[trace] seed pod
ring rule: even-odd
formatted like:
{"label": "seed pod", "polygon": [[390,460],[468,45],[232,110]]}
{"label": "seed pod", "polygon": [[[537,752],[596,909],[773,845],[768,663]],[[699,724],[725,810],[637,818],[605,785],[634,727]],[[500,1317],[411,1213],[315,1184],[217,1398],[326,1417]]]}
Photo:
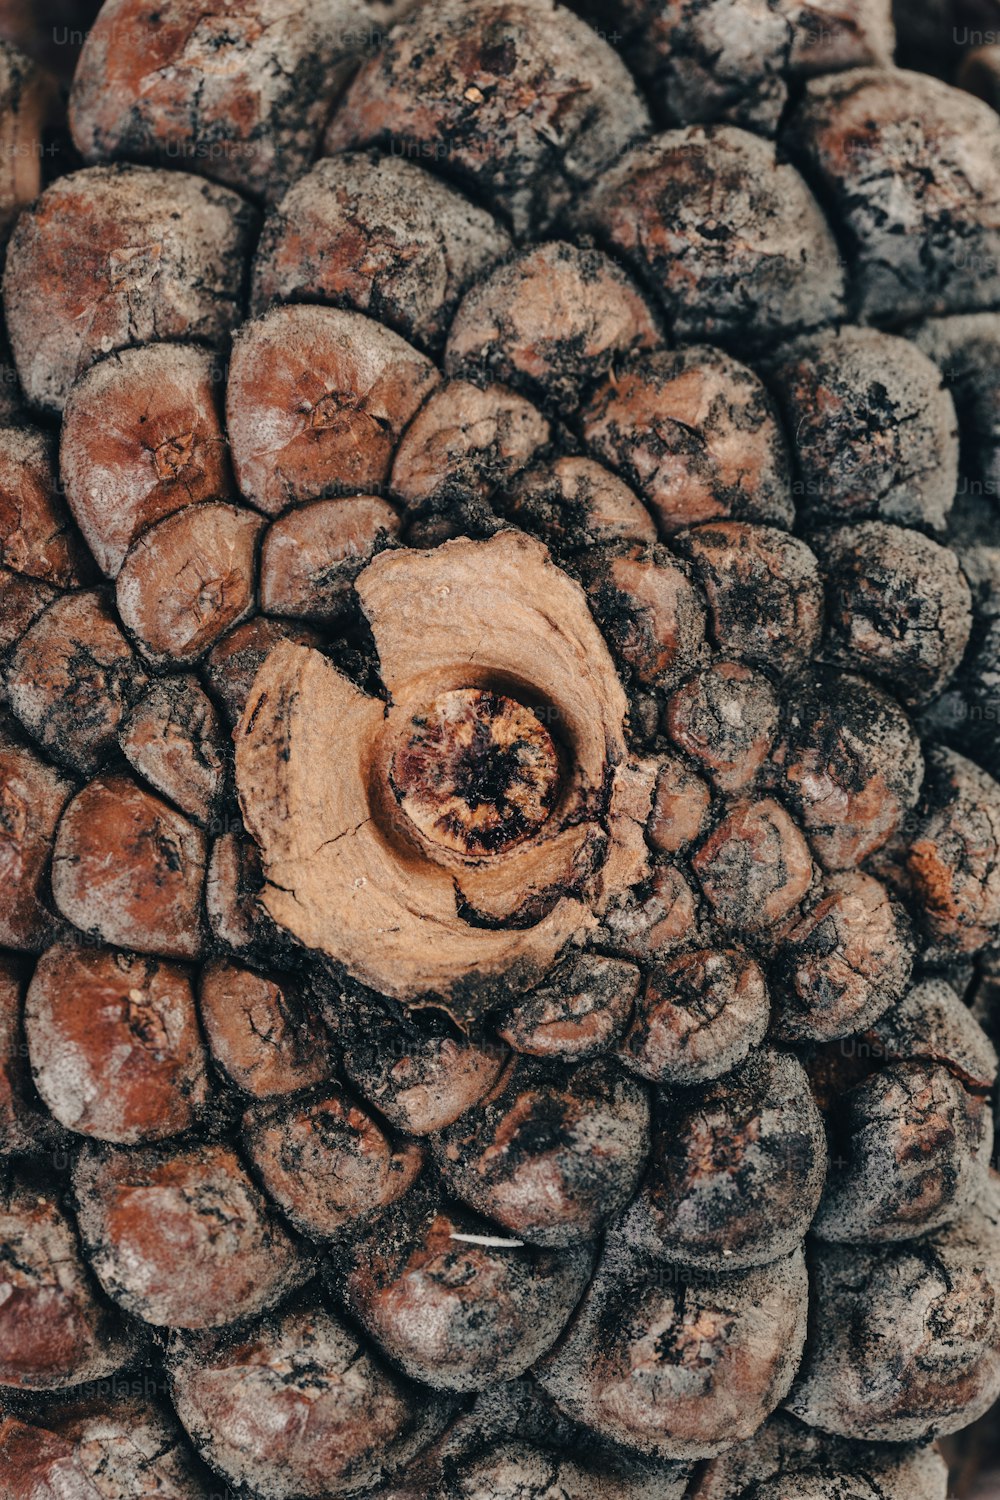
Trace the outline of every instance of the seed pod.
{"label": "seed pod", "polygon": [[482,1101],[497,1081],[507,1057],[506,1048],[498,1044],[478,1044],[465,1038],[425,1035],[383,1022],[377,1029],[345,1047],[343,1065],[346,1076],[390,1122],[412,1135],[435,1135]]}
{"label": "seed pod", "polygon": [[214,1327],[260,1313],[307,1279],[311,1265],[278,1222],[231,1149],[212,1144],[179,1150],[85,1148],[73,1168],[78,1220],[92,1267],[105,1290],[121,1306],[152,1324],[184,1328]]}
{"label": "seed pod", "polygon": [[128,1144],[171,1136],[192,1126],[208,1096],[208,1086],[190,979],[180,967],[109,950],[88,951],[72,944],[52,947],[38,962],[26,999],[25,1024],[35,1085],[54,1117],[69,1129],[106,1141]]}
{"label": "seed pod", "polygon": [[680,687],[667,702],[665,717],[667,731],[675,744],[693,758],[721,793],[733,793],[748,789],[767,760],[778,730],[780,710],[778,699],[768,680],[741,664],[722,661],[712,665]]}
{"label": "seed pod", "polygon": [[71,1223],[53,1197],[33,1187],[16,1183],[0,1197],[0,1236],[5,1250],[0,1279],[0,1385],[32,1390],[52,1390],[110,1376],[134,1354],[136,1341],[117,1315],[99,1302]]}
{"label": "seed pod", "polygon": [[199,984],[199,1012],[211,1054],[228,1079],[245,1092],[260,1100],[319,1084],[331,1072],[332,1062],[322,1029],[291,977],[263,975],[224,960],[214,960],[201,969]]}
{"label": "seed pod", "polygon": [[[854,1443],[800,1423],[778,1411],[751,1439],[735,1445],[703,1467],[686,1500],[736,1500],[766,1492],[771,1500],[815,1500],[815,1491],[808,1488],[819,1471],[830,1488],[819,1493],[823,1500],[928,1500],[946,1500],[947,1467],[940,1453],[932,1447]],[[794,1485],[805,1484],[804,1496]],[[777,1496],[771,1486],[782,1484]],[[770,1488],[765,1492],[757,1489],[764,1484]]]}
{"label": "seed pod", "polygon": [[844,328],[812,336],[783,351],[768,369],[769,382],[782,407],[793,443],[798,475],[799,512],[811,521],[878,518],[907,525],[941,530],[951,509],[958,481],[958,434],[954,404],[934,363],[908,341],[870,328]]}
{"label": "seed pod", "polygon": [[857,526],[813,534],[809,541],[823,564],[827,583],[829,636],[832,656],[843,666],[884,681],[905,703],[923,703],[937,696],[953,676],[963,656],[971,631],[971,593],[954,552],[915,531],[868,521]]}
{"label": "seed pod", "polygon": [[89,591],[62,596],[35,620],[14,651],[8,672],[7,683],[10,706],[28,732],[56,760],[83,775],[93,775],[115,748],[122,719],[148,686],[148,679],[136,654],[118,627],[108,600],[103,592]]}
{"label": "seed pod", "polygon": [[52,885],[57,908],[75,926],[109,944],[174,958],[194,958],[201,947],[201,900],[206,851],[204,834],[173,809],[125,775],[115,774],[94,780],[71,801],[59,825],[53,858]]}
{"label": "seed pod", "polygon": [[357,605],[352,583],[374,554],[400,533],[399,515],[389,503],[373,495],[313,502],[287,513],[270,525],[263,543],[260,566],[261,608],[269,614],[304,619],[319,625],[331,626],[343,623]]}
{"label": "seed pod", "polygon": [[704,656],[705,615],[702,600],[684,567],[664,546],[597,549],[585,558],[585,580],[591,607],[608,640],[641,684],[670,688],[683,678]]}
{"label": "seed pod", "polygon": [[586,953],[568,959],[553,971],[546,983],[516,1002],[510,1016],[498,1034],[518,1052],[537,1057],[581,1061],[608,1050],[623,1030],[642,980],[638,969],[632,964],[594,954]]}
{"label": "seed pod", "polygon": [[492,381],[524,390],[531,398],[561,410],[576,409],[583,389],[630,355],[655,347],[659,340],[658,326],[638,290],[616,263],[599,251],[559,240],[522,250],[467,292],[451,326],[443,363],[447,375],[486,384]]}
{"label": "seed pod", "polygon": [[802,1420],[828,1431],[866,1440],[900,1442],[919,1441],[964,1427],[988,1410],[1000,1391],[1000,1320],[997,1188],[992,1183],[982,1202],[957,1223],[910,1247],[817,1246],[811,1269],[816,1304],[826,1310],[811,1339],[787,1408]]}
{"label": "seed pod", "polygon": [[306,1305],[251,1325],[236,1338],[225,1333],[173,1339],[168,1356],[174,1406],[205,1461],[234,1485],[249,1485],[261,1500],[284,1500],[291,1495],[309,1500],[354,1493],[386,1480],[440,1433],[450,1412],[447,1400],[416,1389],[381,1365],[350,1330],[323,1307]]}
{"label": "seed pod", "polygon": [[552,550],[576,551],[619,541],[648,544],[656,541],[657,533],[651,516],[630,489],[601,465],[582,457],[563,457],[526,471],[496,496],[494,502],[515,525],[539,534]]}
{"label": "seed pod", "polygon": [[832,13],[810,6],[783,5],[761,11],[742,7],[730,13],[715,0],[699,0],[682,8],[647,5],[641,0],[587,0],[577,8],[612,33],[632,70],[643,80],[659,114],[668,123],[686,124],[698,121],[731,121],[769,135],[776,131],[793,87],[804,77],[869,64],[887,66],[892,62],[894,37],[889,7],[884,0],[849,0]]}
{"label": "seed pod", "polygon": [[241,329],[234,346],[227,390],[227,420],[237,481],[245,498],[271,516],[292,504],[340,492],[382,493],[400,434],[440,378],[432,364],[396,334],[361,315],[332,308],[300,305],[277,308]]}
{"label": "seed pod", "polygon": [[861,678],[831,673],[798,690],[789,708],[783,740],[774,759],[780,765],[784,791],[806,833],[815,855],[828,870],[853,869],[892,838],[918,800],[925,767],[919,740],[909,720],[895,700]]}
{"label": "seed pod", "polygon": [[58,490],[55,444],[47,433],[25,425],[0,427],[0,566],[62,588],[78,588],[89,583],[93,574],[93,563]]}
{"label": "seed pod", "polygon": [[0,568],[0,654],[6,655],[45,608],[59,597],[57,590],[46,584],[4,568]]}
{"label": "seed pod", "polygon": [[0,954],[0,1157],[45,1149],[58,1133],[50,1118],[41,1107],[32,1086],[28,1058],[28,1048],[23,1029],[23,1005],[28,975],[27,969],[15,955]]}
{"label": "seed pod", "polygon": [[582,411],[582,433],[588,449],[622,475],[652,510],[664,535],[704,521],[727,517],[789,525],[794,515],[787,450],[772,402],[757,375],[724,353],[707,347],[655,353],[614,374],[598,388]]}
{"label": "seed pod", "polygon": [[474,520],[488,513],[488,503],[494,492],[507,486],[520,472],[538,459],[550,440],[550,426],[540,412],[523,397],[495,385],[482,390],[466,381],[451,381],[438,388],[421,408],[401,440],[392,469],[391,490],[411,512],[442,511],[451,506],[468,507]]}
{"label": "seed pod", "polygon": [[329,111],[351,74],[366,31],[367,9],[359,0],[324,0],[324,4],[274,13],[258,0],[235,15],[223,0],[173,0],[169,13],[148,13],[141,0],[109,0],[87,34],[70,96],[70,121],[75,145],[88,163],[121,157],[172,164],[181,159],[193,170],[258,196],[276,197],[313,157]]}
{"label": "seed pod", "polygon": [[248,1153],[265,1189],[297,1230],[315,1239],[332,1239],[357,1222],[376,1214],[408,1191],[424,1167],[424,1149],[413,1141],[396,1144],[373,1117],[337,1089],[293,1104],[281,1100],[248,1113],[244,1120]]}
{"label": "seed pod", "polygon": [[730,1271],[770,1263],[792,1253],[805,1235],[820,1203],[827,1163],[824,1127],[800,1062],[785,1054],[769,1050],[754,1053],[721,1081],[677,1097],[661,1096],[655,1122],[651,1163],[640,1192],[617,1228],[631,1246],[656,1258],[691,1267]]}
{"label": "seed pod", "polygon": [[742,130],[721,126],[665,133],[632,150],[601,176],[578,215],[580,225],[621,255],[664,306],[669,327],[679,342],[759,341],[837,320],[843,308],[843,274],[836,244],[817,203],[797,170],[779,158],[774,145]]}
{"label": "seed pod", "polygon": [[[498,13],[489,3],[443,0],[431,10],[419,5],[387,36],[385,44],[361,69],[326,134],[326,150],[330,154],[367,144],[390,146],[399,154],[433,162],[509,218],[518,237],[546,229],[585,184],[599,178],[624,148],[647,128],[648,116],[629,73],[611,48],[566,9],[533,6],[514,0]],[[531,100],[530,123],[524,112],[524,100]]]}
{"label": "seed pod", "polygon": [[775,969],[775,1033],[785,1041],[829,1040],[866,1029],[904,995],[913,965],[913,944],[907,919],[879,882],[859,872],[847,872],[829,877],[800,920],[789,929],[777,954]]}
{"label": "seed pod", "polygon": [[706,783],[677,757],[667,755],[659,757],[652,815],[647,825],[646,838],[653,849],[664,854],[674,854],[693,841],[701,832],[711,800],[711,793]]}
{"label": "seed pod", "polygon": [[60,468],[71,510],[99,566],[108,577],[116,577],[131,544],[146,527],[192,503],[231,498],[234,490],[221,418],[221,368],[211,352],[190,344],[156,343],[121,350],[88,369],[67,396],[61,432]]}
{"label": "seed pod", "polygon": [[4,1500],[41,1500],[44,1495],[156,1495],[168,1500],[210,1500],[209,1492],[191,1451],[172,1414],[135,1397],[109,1399],[94,1398],[36,1417],[37,1426],[10,1416],[0,1424],[0,1465],[4,1474]]}
{"label": "seed pod", "polygon": [[166,679],[154,684],[130,714],[120,732],[120,747],[135,770],[191,817],[203,825],[211,819],[222,795],[226,752],[222,726],[214,707],[194,675]]}
{"label": "seed pod", "polygon": [[659,960],[688,942],[696,928],[697,914],[697,897],[677,867],[663,862],[656,866],[650,879],[614,903],[605,914],[602,938],[619,953],[638,960]]}
{"label": "seed pod", "polygon": [[781,805],[769,797],[756,801],[740,801],[722,820],[692,857],[691,865],[717,920],[727,929],[748,933],[764,932],[789,915],[810,890],[814,872],[809,850],[799,830]]}
{"label": "seed pod", "polygon": [[971,954],[995,941],[1000,927],[1000,785],[968,760],[948,750],[934,747],[927,755],[927,773],[915,836],[905,856],[905,875],[912,888],[922,923],[931,941],[948,955]]}
{"label": "seed pod", "polygon": [[41,951],[53,938],[59,922],[50,908],[48,889],[50,864],[60,817],[74,790],[73,784],[20,742],[0,717],[0,873],[3,881],[4,899],[0,906],[0,944],[8,948],[31,952]]}
{"label": "seed pod", "polygon": [[261,518],[240,506],[212,502],[179,510],[145,531],[131,547],[118,575],[116,592],[119,614],[146,656],[160,667],[192,663],[254,607],[257,544],[265,526]]}
{"label": "seed pod", "polygon": [[710,630],[718,647],[731,655],[782,675],[800,670],[815,654],[822,630],[823,592],[817,559],[803,541],[772,528],[732,521],[703,526],[681,534],[676,541],[677,548],[690,560],[695,576],[708,597]]}
{"label": "seed pod", "polygon": [[890,1063],[850,1090],[837,1104],[833,1124],[835,1138],[846,1155],[834,1157],[833,1169],[813,1231],[823,1239],[851,1243],[884,1243],[905,1240],[955,1222],[986,1189],[994,1131],[986,1098],[971,1094],[946,1067],[915,1061]]}
{"label": "seed pod", "polygon": [[656,963],[648,978],[636,1006],[635,1016],[620,1047],[619,1056],[627,1068],[650,1081],[684,1086],[715,1078],[741,1063],[751,1048],[760,1045],[767,1031],[770,1013],[770,999],[764,975],[756,962],[737,949],[701,949]]}
{"label": "seed pod", "polygon": [[406,1374],[437,1389],[468,1391],[522,1374],[555,1342],[586,1286],[593,1255],[587,1247],[568,1251],[540,1250],[497,1234],[493,1225],[465,1211],[447,1209],[432,1196],[419,1192],[411,1194],[350,1243],[344,1262],[342,1297],[347,1311]]}
{"label": "seed pod", "polygon": [[408,159],[371,152],[322,159],[297,180],[265,222],[254,266],[252,310],[262,315],[272,303],[305,301],[346,307],[379,320],[425,352],[438,356],[462,293],[510,251],[510,238],[491,215]]}
{"label": "seed pod", "polygon": [[[866,69],[810,81],[801,104],[787,123],[787,145],[801,156],[846,230],[851,268],[851,305],[859,321],[915,317],[994,306],[1000,296],[1000,235],[995,222],[995,179],[1000,153],[1000,123],[989,107],[940,81],[903,70]],[[957,199],[953,184],[960,179],[964,188]]]}
{"label": "seed pod", "polygon": [[[462,1201],[532,1244],[567,1247],[594,1238],[602,1224],[627,1202],[636,1188],[649,1145],[649,1104],[645,1089],[606,1063],[587,1063],[564,1075],[551,1076],[542,1064],[519,1060],[511,1066],[483,1104],[443,1132],[432,1145],[447,1188]],[[599,1158],[591,1149],[595,1138],[603,1142]]]}
{"label": "seed pod", "polygon": [[10,268],[4,280],[4,306],[9,335],[21,382],[30,401],[52,411],[61,412],[71,385],[98,356],[135,343],[180,339],[221,346],[241,314],[242,283],[257,216],[236,194],[184,173],[131,166],[98,167],[59,178],[19,220],[10,243]]}
{"label": "seed pod", "polygon": [[268,655],[280,642],[288,640],[303,645],[317,645],[320,639],[313,628],[295,621],[278,620],[272,617],[255,616],[232,629],[213,646],[204,663],[203,669],[209,688],[220,703],[230,724],[237,723],[243,713],[256,675]]}
{"label": "seed pod", "polygon": [[538,1379],[562,1410],[606,1439],[642,1452],[685,1461],[712,1456],[752,1434],[787,1395],[805,1343],[809,1283],[801,1250],[769,1266],[727,1276],[651,1265],[616,1246],[608,1250],[566,1336],[538,1369]]}

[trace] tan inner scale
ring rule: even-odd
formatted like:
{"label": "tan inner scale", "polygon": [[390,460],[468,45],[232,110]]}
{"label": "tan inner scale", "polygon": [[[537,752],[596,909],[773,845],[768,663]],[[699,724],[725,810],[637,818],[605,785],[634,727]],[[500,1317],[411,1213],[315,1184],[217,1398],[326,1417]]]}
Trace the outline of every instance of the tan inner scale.
{"label": "tan inner scale", "polygon": [[413,825],[433,844],[461,855],[474,857],[501,853],[539,831],[558,800],[561,778],[560,756],[553,739],[535,711],[504,694],[477,688],[461,688],[440,693],[427,707],[414,714],[393,755],[389,778],[397,801]]}

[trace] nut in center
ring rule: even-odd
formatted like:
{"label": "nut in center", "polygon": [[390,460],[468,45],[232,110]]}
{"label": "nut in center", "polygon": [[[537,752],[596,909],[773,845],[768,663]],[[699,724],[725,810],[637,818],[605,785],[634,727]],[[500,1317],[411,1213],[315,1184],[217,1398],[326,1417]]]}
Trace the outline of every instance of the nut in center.
{"label": "nut in center", "polygon": [[561,777],[560,758],[553,739],[535,711],[510,697],[490,691],[469,688],[444,692],[413,717],[394,754],[389,777],[398,803],[416,828],[435,845],[462,855],[475,857],[500,853],[539,831],[557,802]]}

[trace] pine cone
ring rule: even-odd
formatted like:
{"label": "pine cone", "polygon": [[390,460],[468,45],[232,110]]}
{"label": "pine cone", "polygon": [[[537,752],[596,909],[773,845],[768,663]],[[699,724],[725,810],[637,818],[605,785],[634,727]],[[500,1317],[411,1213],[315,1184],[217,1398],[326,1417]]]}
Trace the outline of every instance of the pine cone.
{"label": "pine cone", "polygon": [[[82,49],[68,105],[78,169],[0,188],[11,231],[2,296],[15,376],[0,428],[0,1161],[0,1498],[69,1494],[474,1500],[944,1500],[946,1469],[928,1441],[976,1421],[1000,1394],[1000,1183],[991,1175],[1000,894],[1000,761],[989,722],[1000,672],[1000,545],[988,487],[1000,471],[1000,120],[973,95],[893,67],[888,0],[825,7],[715,0],[566,9],[550,0],[333,1],[275,9],[268,0],[106,0]],[[0,110],[11,139],[40,126],[13,97]]]}

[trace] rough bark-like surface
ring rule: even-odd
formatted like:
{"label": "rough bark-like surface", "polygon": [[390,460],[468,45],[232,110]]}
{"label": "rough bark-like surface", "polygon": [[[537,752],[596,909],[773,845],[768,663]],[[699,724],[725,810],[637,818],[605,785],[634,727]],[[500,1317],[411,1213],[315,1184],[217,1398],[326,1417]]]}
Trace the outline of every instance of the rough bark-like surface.
{"label": "rough bark-like surface", "polygon": [[797,473],[794,491],[798,512],[810,522],[873,518],[940,531],[951,509],[958,480],[958,437],[954,404],[934,363],[909,341],[868,328],[845,328],[807,338],[780,352],[768,368],[768,380],[781,405],[792,440]]}
{"label": "rough bark-like surface", "polygon": [[661,1094],[656,1109],[651,1162],[638,1197],[624,1215],[618,1228],[631,1247],[655,1259],[710,1271],[729,1272],[772,1263],[793,1252],[807,1232],[820,1201],[827,1165],[826,1140],[822,1120],[800,1063],[786,1054],[766,1050],[755,1053],[722,1080],[676,1097]]}
{"label": "rough bark-like surface", "polygon": [[464,292],[510,251],[510,238],[491,215],[407,158],[370,152],[324,158],[294,184],[265,223],[254,264],[252,309],[259,316],[274,302],[306,301],[350,308],[382,322],[427,353],[439,356],[453,315]]}
{"label": "rough bark-like surface", "polygon": [[235,343],[227,391],[227,419],[237,480],[246,499],[270,515],[277,515],[290,504],[338,493],[383,493],[399,436],[440,378],[432,364],[396,334],[357,313],[331,308],[301,305],[275,308],[259,320],[245,325]]}
{"label": "rough bark-like surface", "polygon": [[723,126],[668,132],[629,152],[603,176],[579,212],[580,226],[596,235],[627,261],[663,306],[669,327],[680,341],[691,342],[701,338],[754,345],[835,319],[843,309],[843,275],[836,243],[815,199],[795,168],[777,157],[774,145],[742,130]]}
{"label": "rough bark-like surface", "polygon": [[580,561],[591,609],[626,671],[642,685],[669,689],[683,679],[705,655],[705,607],[686,567],[663,546],[618,546],[594,550]]}
{"label": "rough bark-like surface", "polygon": [[26,998],[25,1025],[35,1086],[54,1117],[69,1129],[105,1141],[128,1145],[178,1134],[195,1124],[208,1096],[208,1080],[189,973],[178,966],[107,949],[91,950],[65,943],[49,950],[37,964]]}
{"label": "rough bark-like surface", "polygon": [[40,1500],[57,1495],[89,1497],[155,1495],[165,1500],[210,1500],[208,1483],[175,1419],[167,1410],[132,1395],[109,1401],[95,1397],[44,1413],[33,1423],[9,1416],[0,1426],[0,1454],[5,1500]]}
{"label": "rough bark-like surface", "polygon": [[715,644],[727,653],[751,663],[759,663],[780,676],[799,671],[815,653],[820,638],[823,615],[823,586],[816,558],[804,542],[774,528],[724,520],[680,533],[675,545],[691,562],[694,574],[708,597],[710,627]]}
{"label": "rough bark-like surface", "polygon": [[718,662],[678,688],[666,705],[665,726],[675,745],[693,759],[719,792],[730,794],[746,790],[752,784],[768,760],[779,726],[780,702],[768,679],[739,663]]}
{"label": "rough bark-like surface", "polygon": [[126,166],[93,168],[58,179],[19,220],[12,238],[4,287],[4,313],[20,380],[31,402],[60,413],[73,383],[98,356],[133,345],[158,340],[194,340],[221,347],[242,314],[242,282],[257,217],[237,195],[187,174]]}
{"label": "rough bark-like surface", "polygon": [[565,1338],[539,1368],[541,1384],[565,1412],[610,1440],[661,1457],[685,1460],[710,1457],[751,1436],[788,1393],[805,1343],[808,1288],[805,1264],[800,1250],[771,1266],[727,1276],[699,1274],[643,1262],[616,1246],[609,1250]]}
{"label": "rough bark-like surface", "polygon": [[214,354],[193,345],[155,343],[121,350],[89,368],[72,389],[66,401],[60,440],[60,473],[72,512],[95,559],[108,577],[116,577],[132,541],[151,524],[192,503],[230,498],[234,491],[221,419],[222,370]]}
{"label": "rough bark-like surface", "polygon": [[113,774],[93,781],[71,801],[60,822],[53,856],[52,885],[57,909],[81,931],[108,944],[181,959],[197,957],[201,949],[201,901],[206,852],[204,834],[172,808],[125,775]]}
{"label": "rough bark-like surface", "polygon": [[139,537],[127,554],[117,578],[116,597],[120,617],[148,659],[160,667],[192,664],[254,607],[258,545],[265,526],[261,518],[245,508],[220,502],[187,507],[156,523]]}
{"label": "rough bark-like surface", "polygon": [[840,225],[850,265],[850,308],[859,318],[900,322],[906,318],[988,308],[1000,298],[1000,121],[984,103],[940,81],[907,71],[864,68],[811,82],[787,127],[786,142],[821,188]]}
{"label": "rough bark-like surface", "polygon": [[293,1242],[231,1149],[207,1144],[171,1151],[86,1148],[77,1160],[73,1176],[78,1221],[92,1267],[106,1292],[122,1307],[149,1323],[189,1329],[214,1327],[258,1314],[307,1279],[312,1265]]}
{"label": "rough bark-like surface", "polygon": [[278,8],[267,0],[248,0],[237,9],[221,0],[173,0],[168,11],[151,10],[144,0],[109,0],[88,33],[75,74],[70,101],[70,120],[75,144],[88,163],[121,158],[172,165],[177,163],[257,197],[276,198],[314,155],[330,109],[347,82],[366,43],[371,24],[368,9],[360,0],[298,0]]}
{"label": "rough bark-like surface", "polygon": [[645,1089],[607,1062],[583,1064],[564,1076],[535,1062],[517,1061],[481,1107],[460,1118],[433,1143],[436,1160],[450,1192],[518,1237],[545,1247],[571,1246],[592,1241],[603,1224],[628,1201],[636,1189],[649,1147],[649,1103]]}
{"label": "rough bark-like surface", "polygon": [[787,917],[809,892],[815,873],[807,844],[784,808],[770,797],[757,801],[747,800],[736,803],[692,857],[692,867],[715,917],[724,929],[747,934],[763,934]]}
{"label": "rough bark-like surface", "polygon": [[331,153],[374,143],[429,164],[481,197],[509,219],[518,238],[545,229],[588,183],[600,178],[617,156],[648,128],[648,116],[629,73],[610,46],[553,0],[532,6],[521,0],[443,0],[432,8],[420,5],[389,35],[381,51],[363,66],[326,133],[326,148]]}
{"label": "rough bark-like surface", "polygon": [[589,1246],[563,1251],[533,1248],[497,1230],[497,1226],[463,1210],[450,1209],[418,1191],[385,1214],[352,1242],[344,1257],[343,1298],[348,1312],[407,1375],[440,1390],[470,1391],[523,1374],[556,1341],[586,1287],[594,1256]]}
{"label": "rough bark-like surface", "polygon": [[486,383],[493,381],[519,388],[545,405],[572,412],[577,406],[586,387],[632,355],[655,346],[660,341],[657,323],[634,284],[615,262],[596,250],[557,240],[519,252],[467,293],[452,323],[444,356],[444,368],[450,376]]}
{"label": "rough bark-like surface", "polygon": [[247,1094],[262,1099],[290,1093],[320,1083],[333,1068],[322,1029],[291,978],[262,974],[220,958],[202,968],[199,983],[199,1012],[210,1054],[227,1079]]}
{"label": "rough bark-like surface", "polygon": [[257,674],[267,657],[276,646],[286,641],[305,647],[319,646],[322,641],[314,628],[300,621],[280,619],[268,616],[255,616],[234,627],[212,647],[204,661],[202,670],[209,689],[222,708],[228,725],[233,726],[240,720]]}
{"label": "rough bark-like surface", "polygon": [[785,934],[774,959],[775,1033],[785,1041],[830,1040],[867,1029],[905,993],[913,965],[914,946],[906,914],[879,882],[856,870],[829,876],[802,917]]}
{"label": "rough bark-like surface", "polygon": [[107,593],[87,591],[62,596],[34,621],[13,652],[7,674],[7,690],[10,706],[26,730],[55,761],[84,776],[93,775],[115,749],[123,720],[150,683],[143,666],[119,627]]}
{"label": "rough bark-like surface", "polygon": [[573,552],[620,541],[650,544],[658,538],[655,524],[647,509],[627,486],[601,465],[584,457],[566,456],[527,470],[495,496],[493,503],[515,525],[538,534],[554,552]]}
{"label": "rough bark-like surface", "polygon": [[787,707],[785,732],[774,759],[780,767],[783,787],[819,861],[829,870],[847,870],[856,867],[895,835],[917,802],[925,769],[919,738],[902,709],[889,695],[858,677],[832,673],[812,680]]}
{"label": "rough bark-like surface", "polygon": [[297,1230],[315,1240],[333,1239],[358,1221],[375,1216],[409,1190],[423,1168],[424,1150],[413,1141],[394,1142],[377,1120],[339,1090],[326,1091],[293,1104],[279,1101],[249,1112],[244,1120],[248,1155],[266,1191]]}
{"label": "rough bark-like surface", "polygon": [[205,1460],[234,1485],[248,1484],[262,1500],[322,1500],[374,1486],[402,1467],[442,1430],[449,1413],[448,1401],[420,1392],[374,1359],[354,1333],[323,1307],[306,1305],[251,1325],[238,1336],[204,1335],[195,1340],[174,1338],[169,1353],[173,1399],[182,1421]]}
{"label": "rough bark-like surface", "polygon": [[888,66],[892,61],[894,37],[889,0],[841,0],[833,11],[821,0],[778,0],[774,3],[751,4],[741,0],[697,0],[688,4],[642,0],[581,0],[575,7],[612,35],[632,69],[646,85],[658,116],[673,125],[723,120],[772,135],[777,129],[792,90],[801,79],[865,65]]}
{"label": "rough bark-like surface", "polygon": [[904,878],[913,889],[923,926],[932,943],[949,955],[972,953],[996,940],[1000,925],[1000,784],[963,757],[943,749],[933,749],[928,756],[928,772],[914,836],[906,854]]}
{"label": "rough bark-like surface", "polygon": [[5,1248],[0,1272],[0,1378],[4,1385],[30,1390],[59,1389],[109,1377],[135,1353],[137,1342],[120,1320],[99,1301],[71,1221],[53,1197],[34,1186],[16,1182],[0,1196],[0,1238]]}
{"label": "rough bark-like surface", "polygon": [[306,620],[313,624],[330,627],[344,624],[357,607],[353,582],[376,553],[398,536],[401,527],[397,511],[379,496],[356,496],[316,502],[293,509],[271,524],[265,536],[260,559],[261,608],[268,614]]}
{"label": "rough bark-like surface", "polygon": [[585,953],[571,957],[554,969],[544,984],[517,1002],[499,1035],[520,1053],[541,1058],[561,1058],[568,1062],[582,1061],[607,1051],[624,1028],[640,988],[641,973],[633,964],[598,954]]}
{"label": "rough bark-like surface", "polygon": [[343,1057],[344,1072],[389,1121],[412,1136],[430,1136],[448,1127],[489,1094],[500,1075],[508,1055],[504,1045],[487,1043],[479,1044],[449,1036],[437,1036],[395,1026],[383,1017],[376,1026],[367,1028],[361,1039],[346,1046]]}
{"label": "rough bark-like surface", "polygon": [[827,1313],[812,1339],[788,1405],[794,1415],[826,1431],[867,1440],[900,1442],[917,1441],[964,1427],[987,1410],[1000,1392],[1000,1357],[997,1352],[997,1321],[1000,1317],[997,1188],[991,1185],[981,1204],[953,1226],[910,1245],[888,1248],[825,1246],[817,1250],[813,1265],[814,1296]]}
{"label": "rough bark-like surface", "polygon": [[737,949],[698,949],[655,964],[647,980],[618,1053],[626,1067],[652,1082],[683,1086],[703,1082],[729,1072],[766,1036],[770,1015],[770,998],[764,974],[756,962]]}
{"label": "rough bark-like surface", "polygon": [[47,433],[26,425],[0,427],[0,566],[61,588],[78,588],[91,581],[94,567],[59,490],[55,444]]}
{"label": "rough bark-like surface", "polygon": [[827,582],[829,649],[837,663],[880,680],[905,702],[917,704],[931,700],[947,685],[959,666],[971,632],[971,593],[954,552],[919,533],[880,522],[866,522],[856,526],[815,533],[809,540],[822,563]]}
{"label": "rough bark-like surface", "polygon": [[952,395],[960,424],[962,464],[969,477],[971,494],[995,499],[1000,493],[1000,318],[995,313],[983,312],[928,319],[908,331],[914,343],[937,364],[943,382]]}
{"label": "rough bark-like surface", "polygon": [[794,514],[787,449],[772,402],[755,374],[721,351],[698,347],[654,354],[616,371],[594,394],[582,411],[582,434],[589,450],[621,474],[646,502],[667,537],[684,527],[722,517],[789,525]]}
{"label": "rough bark-like surface", "polygon": [[7,948],[31,952],[41,951],[54,936],[57,926],[48,887],[51,861],[60,818],[75,789],[73,783],[46,763],[15,734],[0,717],[0,873],[6,897],[0,907],[0,942]]}
{"label": "rough bark-like surface", "polygon": [[200,824],[208,824],[220,802],[224,783],[227,746],[218,713],[195,676],[178,676],[155,683],[132,710],[118,735],[122,751],[135,770],[158,791]]}

